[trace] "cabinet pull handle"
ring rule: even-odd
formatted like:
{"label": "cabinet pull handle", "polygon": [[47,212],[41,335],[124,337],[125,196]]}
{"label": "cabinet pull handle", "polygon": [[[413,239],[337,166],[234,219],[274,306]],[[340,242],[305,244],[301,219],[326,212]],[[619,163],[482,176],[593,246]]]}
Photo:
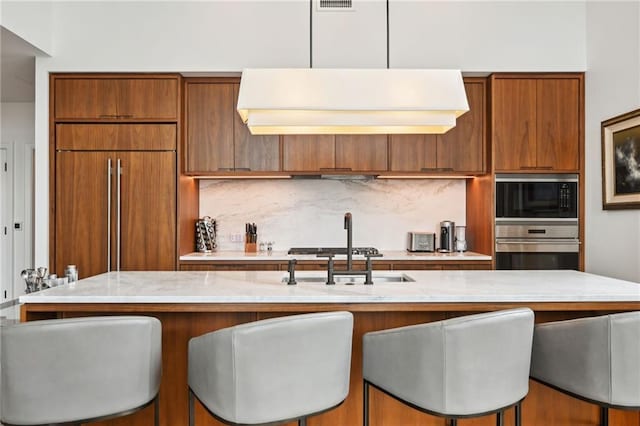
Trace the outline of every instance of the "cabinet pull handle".
{"label": "cabinet pull handle", "polygon": [[553,166],[520,166],[520,169],[531,170],[549,170],[553,169]]}
{"label": "cabinet pull handle", "polygon": [[250,172],[251,170],[251,168],[247,167],[238,167],[240,168],[235,168],[232,170],[237,171],[241,171]]}
{"label": "cabinet pull handle", "polygon": [[121,160],[117,158],[117,173],[116,177],[117,193],[117,252],[116,254],[117,258],[117,271],[120,271],[121,265],[121,175],[122,173]]}
{"label": "cabinet pull handle", "polygon": [[536,168],[540,169],[549,170],[553,169],[553,166],[539,166]]}
{"label": "cabinet pull handle", "polygon": [[118,115],[115,117],[119,118],[123,118],[127,119],[129,118],[133,118],[133,115],[131,114],[127,114],[123,115]]}
{"label": "cabinet pull handle", "polygon": [[533,170],[537,169],[537,166],[520,166],[520,169]]}
{"label": "cabinet pull handle", "polygon": [[328,167],[318,169],[321,171],[352,171],[352,168],[350,167],[340,168],[332,167],[334,168]]}
{"label": "cabinet pull handle", "polygon": [[99,118],[118,118],[118,116],[114,114],[103,114],[99,115]]}
{"label": "cabinet pull handle", "polygon": [[112,162],[110,157],[107,162],[107,272],[111,272],[111,196],[112,198],[111,189]]}
{"label": "cabinet pull handle", "polygon": [[234,171],[234,168],[232,167],[218,167],[217,171]]}

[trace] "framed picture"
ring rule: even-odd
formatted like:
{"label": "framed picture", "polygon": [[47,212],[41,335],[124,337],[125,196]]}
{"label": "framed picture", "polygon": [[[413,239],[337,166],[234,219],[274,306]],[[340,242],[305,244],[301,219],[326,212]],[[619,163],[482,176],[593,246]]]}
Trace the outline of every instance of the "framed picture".
{"label": "framed picture", "polygon": [[623,209],[640,208],[640,109],[601,122],[602,152],[603,204],[603,209]]}

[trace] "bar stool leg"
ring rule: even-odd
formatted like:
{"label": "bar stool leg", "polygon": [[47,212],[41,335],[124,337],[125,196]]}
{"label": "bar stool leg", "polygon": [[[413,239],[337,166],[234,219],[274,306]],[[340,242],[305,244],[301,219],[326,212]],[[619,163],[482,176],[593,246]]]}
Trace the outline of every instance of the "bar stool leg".
{"label": "bar stool leg", "polygon": [[503,411],[499,411],[496,416],[496,426],[504,426],[504,413]]}
{"label": "bar stool leg", "polygon": [[453,418],[449,419],[449,426],[457,426],[457,420],[458,419]]}
{"label": "bar stool leg", "polygon": [[519,401],[515,406],[515,426],[521,426],[521,413],[522,415],[521,408],[521,404]]}
{"label": "bar stool leg", "polygon": [[369,384],[365,379],[363,382],[363,417],[364,421],[363,422],[364,426],[369,426]]}
{"label": "bar stool leg", "polygon": [[154,403],[154,426],[159,426],[159,394],[155,396]]}
{"label": "bar stool leg", "polygon": [[603,426],[608,426],[609,424],[608,408],[606,407],[601,407],[600,410],[600,425]]}
{"label": "bar stool leg", "polygon": [[298,420],[298,426],[305,426],[307,425],[306,421],[306,417],[303,417]]}
{"label": "bar stool leg", "polygon": [[189,426],[194,426],[195,422],[194,407],[194,394],[190,388],[189,391]]}

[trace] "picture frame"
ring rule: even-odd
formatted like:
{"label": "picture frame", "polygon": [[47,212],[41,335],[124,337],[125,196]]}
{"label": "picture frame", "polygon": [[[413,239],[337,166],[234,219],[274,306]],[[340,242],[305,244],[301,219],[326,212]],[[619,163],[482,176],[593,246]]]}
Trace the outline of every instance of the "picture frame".
{"label": "picture frame", "polygon": [[601,122],[602,156],[602,202],[604,210],[625,209],[640,209],[640,109],[638,109]]}

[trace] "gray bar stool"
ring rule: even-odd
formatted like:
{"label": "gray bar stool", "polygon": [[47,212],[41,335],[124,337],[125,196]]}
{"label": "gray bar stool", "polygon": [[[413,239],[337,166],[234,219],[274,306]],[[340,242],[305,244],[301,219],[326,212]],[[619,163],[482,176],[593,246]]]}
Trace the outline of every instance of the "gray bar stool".
{"label": "gray bar stool", "polygon": [[640,311],[541,324],[535,327],[532,356],[531,377],[536,380],[564,393],[600,406],[601,410],[601,425],[608,425],[608,408],[632,410],[640,410]]}
{"label": "gray bar stool", "polygon": [[348,394],[349,386],[353,321],[353,315],[348,312],[325,313],[297,315],[258,321],[219,330],[191,339],[189,343],[188,370],[189,398],[189,425],[194,425],[194,395],[215,419],[231,425],[274,425],[296,420],[302,425],[306,425],[306,417],[327,411],[341,404]]}
{"label": "gray bar stool", "polygon": [[36,321],[2,327],[1,346],[2,378],[1,401],[2,423],[6,425],[28,425],[77,424],[127,415],[156,401],[155,424],[159,424],[157,399],[161,377],[161,324],[157,319],[149,317],[124,317],[112,316]]}
{"label": "gray bar stool", "polygon": [[369,425],[369,384],[390,396],[422,412],[448,418],[451,425],[456,425],[458,418],[476,417],[496,413],[498,426],[503,424],[503,410],[515,405],[516,411],[516,425],[520,425],[520,402],[528,392],[528,385],[534,317],[533,312],[528,307],[466,316],[436,322],[366,333],[363,337],[364,425]]}

